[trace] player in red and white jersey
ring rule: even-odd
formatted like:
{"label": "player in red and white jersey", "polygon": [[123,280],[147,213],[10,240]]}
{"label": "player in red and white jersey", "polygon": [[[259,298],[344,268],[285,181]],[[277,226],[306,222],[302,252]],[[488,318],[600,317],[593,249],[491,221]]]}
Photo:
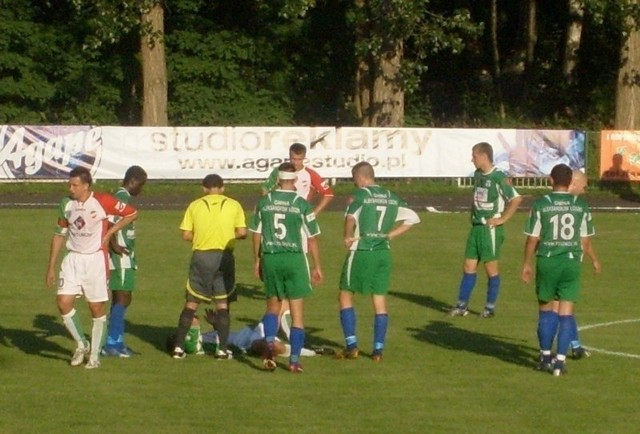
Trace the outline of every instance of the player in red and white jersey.
{"label": "player in red and white jersey", "polygon": [[[315,170],[304,166],[304,161],[307,151],[306,146],[300,143],[293,143],[289,149],[289,159],[296,169],[297,178],[295,184],[296,192],[308,201],[313,203],[314,196],[319,195],[320,199],[314,207],[314,212],[317,216],[329,203],[333,199],[334,194],[327,181],[322,178]],[[266,194],[278,187],[278,170],[276,167],[271,173],[266,181],[262,184],[262,193]]]}
{"label": "player in red and white jersey", "polygon": [[[62,246],[66,243],[67,252],[61,263],[57,291],[57,305],[66,327],[78,345],[71,361],[71,366],[80,366],[88,356],[89,360],[85,366],[90,369],[99,367],[99,352],[106,324],[105,303],[109,298],[107,286],[108,270],[107,250],[110,237],[119,230],[136,219],[137,215],[136,209],[119,201],[111,195],[91,192],[92,176],[84,166],[71,170],[69,177],[69,187],[70,195],[60,202],[57,226],[51,244],[46,281],[48,287],[52,286],[56,276],[55,269]],[[91,338],[92,346],[85,338],[78,315],[74,307],[74,300],[82,295],[86,297],[93,320]],[[109,228],[108,215],[115,215],[123,218]]]}

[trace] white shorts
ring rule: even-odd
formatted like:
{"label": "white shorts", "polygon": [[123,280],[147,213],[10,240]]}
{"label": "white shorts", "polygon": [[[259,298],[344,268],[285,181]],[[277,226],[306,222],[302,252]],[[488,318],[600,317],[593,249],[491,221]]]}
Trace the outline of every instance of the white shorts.
{"label": "white shorts", "polygon": [[69,251],[62,261],[59,277],[58,289],[57,294],[62,295],[74,295],[78,297],[84,295],[89,302],[103,302],[109,299],[107,284],[107,278],[108,260],[106,255],[102,250],[92,254],[81,254]]}

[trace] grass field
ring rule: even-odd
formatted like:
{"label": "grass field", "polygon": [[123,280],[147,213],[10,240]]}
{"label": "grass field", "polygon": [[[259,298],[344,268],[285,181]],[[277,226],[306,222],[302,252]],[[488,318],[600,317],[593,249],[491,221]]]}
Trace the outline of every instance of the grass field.
{"label": "grass field", "polygon": [[[0,209],[3,230],[0,257],[2,266],[0,320],[1,433],[39,432],[52,433],[193,433],[197,432],[272,433],[537,433],[542,432],[613,433],[637,432],[640,421],[637,411],[639,392],[636,377],[640,367],[640,292],[636,289],[640,276],[640,250],[636,248],[638,216],[634,214],[595,214],[597,236],[594,243],[603,263],[603,273],[597,276],[584,264],[583,299],[578,308],[578,323],[583,326],[628,320],[632,321],[584,330],[581,337],[585,345],[623,355],[594,352],[590,359],[568,362],[569,375],[558,378],[532,370],[538,346],[535,334],[537,315],[532,287],[518,281],[524,240],[522,233],[525,214],[520,212],[508,224],[502,263],[502,289],[496,318],[485,320],[477,315],[483,305],[486,281],[482,273],[470,304],[474,313],[464,318],[449,318],[443,311],[455,300],[468,221],[467,214],[421,214],[423,221],[407,235],[394,241],[394,277],[389,299],[390,323],[384,362],[376,365],[367,357],[351,361],[338,361],[324,355],[303,360],[306,372],[295,376],[284,370],[285,359],[274,373],[263,372],[259,359],[248,357],[219,362],[208,356],[193,356],[178,362],[163,352],[165,337],[174,329],[181,307],[190,249],[179,237],[180,211],[143,211],[138,222],[139,288],[127,317],[127,344],[140,354],[127,360],[103,359],[101,369],[69,368],[68,361],[74,347],[55,308],[55,291],[44,287],[47,257],[56,211]],[[344,254],[340,241],[342,214],[330,212],[320,215],[325,282],[306,303],[307,344],[341,347],[342,343],[336,299],[338,275]],[[261,318],[264,308],[261,287],[251,274],[250,243],[244,240],[237,247],[240,300],[232,308],[232,330]],[[372,313],[368,300],[357,299],[358,333],[361,348],[369,354],[372,337]],[[84,319],[85,331],[91,326],[85,302],[76,304]]]}

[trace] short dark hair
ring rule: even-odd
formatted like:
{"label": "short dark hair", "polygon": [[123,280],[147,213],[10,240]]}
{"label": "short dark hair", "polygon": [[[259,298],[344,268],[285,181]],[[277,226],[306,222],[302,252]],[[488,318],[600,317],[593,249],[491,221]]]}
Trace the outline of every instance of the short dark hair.
{"label": "short dark hair", "polygon": [[485,142],[479,142],[473,146],[472,151],[476,151],[484,154],[487,155],[491,163],[493,163],[493,149],[491,145],[489,143]]}
{"label": "short dark hair", "polygon": [[71,170],[69,174],[69,178],[80,178],[83,183],[90,185],[92,185],[92,176],[90,172],[86,167],[78,166]]}
{"label": "short dark hair", "polygon": [[552,168],[550,175],[553,181],[554,186],[569,187],[572,179],[573,174],[573,170],[569,166],[565,164],[558,164]]}
{"label": "short dark hair", "polygon": [[205,177],[202,182],[202,186],[208,189],[215,188],[222,188],[224,184],[222,177],[216,174],[210,174],[206,176]]}
{"label": "short dark hair", "polygon": [[147,174],[145,170],[141,167],[136,165],[132,165],[134,166],[129,167],[125,173],[123,181],[127,183],[134,179],[141,182],[145,182],[147,179]]}
{"label": "short dark hair", "polygon": [[294,167],[293,163],[287,162],[283,162],[285,163],[281,163],[278,167],[278,171],[289,172],[296,172],[295,165]]}
{"label": "short dark hair", "polygon": [[296,142],[292,144],[289,148],[289,152],[298,155],[302,154],[306,154],[307,150],[306,146],[304,144]]}
{"label": "short dark hair", "polygon": [[357,174],[369,178],[374,179],[375,175],[374,169],[370,163],[362,161],[354,165],[352,169],[352,176]]}

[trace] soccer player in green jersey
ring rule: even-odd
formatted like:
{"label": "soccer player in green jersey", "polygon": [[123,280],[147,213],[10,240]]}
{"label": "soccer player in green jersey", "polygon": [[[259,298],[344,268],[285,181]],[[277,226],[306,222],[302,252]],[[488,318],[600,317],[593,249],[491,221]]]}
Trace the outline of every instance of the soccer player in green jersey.
{"label": "soccer player in green jersey", "polygon": [[[386,301],[392,268],[390,241],[408,230],[415,224],[421,222],[418,216],[400,197],[376,184],[373,166],[366,162],[359,162],[352,169],[352,178],[357,189],[352,196],[352,200],[347,209],[343,228],[344,244],[349,251],[341,272],[339,297],[340,309],[340,319],[346,346],[344,350],[336,355],[337,358],[356,359],[359,354],[356,333],[356,316],[353,304],[354,294],[370,295],[375,313],[374,322],[373,361],[381,361],[385,342],[388,320]],[[402,224],[396,225],[399,220]]]}
{"label": "soccer player in green jersey", "polygon": [[[283,299],[289,300],[292,324],[290,335],[291,351],[289,361],[289,371],[296,373],[303,371],[299,360],[305,337],[303,311],[305,298],[311,294],[312,289],[311,284],[320,284],[323,278],[317,237],[321,233],[311,204],[295,192],[296,174],[294,164],[284,163],[278,167],[279,188],[264,195],[259,199],[248,229],[253,233],[254,271],[257,278],[262,276],[265,285],[266,305],[266,312],[262,320],[267,344],[263,357],[263,364],[266,370],[273,370],[277,367],[274,358],[274,343],[279,326],[278,319]],[[308,238],[308,250],[313,262],[313,269],[310,277],[309,266],[303,247],[303,237]]]}
{"label": "soccer player in green jersey", "polygon": [[[473,184],[473,205],[471,215],[472,226],[468,235],[463,266],[463,274],[460,285],[457,303],[448,313],[452,316],[466,316],[468,312],[468,303],[476,283],[478,264],[482,262],[488,278],[488,287],[485,307],[481,315],[484,319],[493,317],[500,288],[499,260],[501,247],[504,240],[504,231],[503,224],[513,216],[521,202],[522,198],[511,184],[507,175],[493,165],[493,148],[485,141],[472,146],[472,162],[476,168]],[[509,206],[504,207],[507,201]]]}
{"label": "soccer player in green jersey", "polygon": [[[125,358],[130,357],[131,352],[124,342],[125,322],[125,313],[131,302],[136,280],[137,260],[135,246],[135,221],[117,232],[115,236],[111,238],[109,255],[110,265],[109,289],[111,290],[111,307],[106,342],[100,353],[104,356],[113,356]],[[121,186],[114,195],[120,202],[127,204],[131,202],[132,197],[138,196],[142,191],[147,179],[147,173],[142,167],[133,165],[127,169]],[[112,224],[117,221],[118,217],[113,216],[109,219]]]}
{"label": "soccer player in green jersey", "polygon": [[[538,369],[551,371],[555,377],[565,373],[565,363],[572,336],[571,318],[575,302],[579,300],[581,268],[581,261],[584,251],[583,246],[587,243],[592,250],[588,238],[595,234],[588,205],[581,197],[570,194],[568,190],[572,177],[572,169],[564,164],[558,164],[551,170],[553,189],[551,193],[535,201],[532,206],[525,227],[526,241],[521,278],[526,283],[531,282],[533,273],[532,262],[536,256],[535,286],[539,305],[538,337],[541,351]],[[556,362],[551,366],[551,348],[557,332],[558,336]]]}

